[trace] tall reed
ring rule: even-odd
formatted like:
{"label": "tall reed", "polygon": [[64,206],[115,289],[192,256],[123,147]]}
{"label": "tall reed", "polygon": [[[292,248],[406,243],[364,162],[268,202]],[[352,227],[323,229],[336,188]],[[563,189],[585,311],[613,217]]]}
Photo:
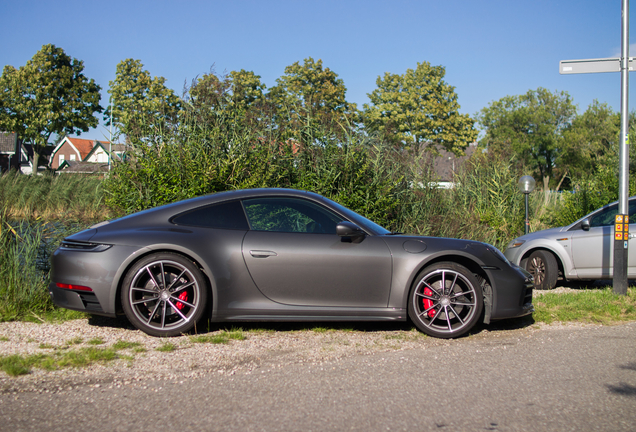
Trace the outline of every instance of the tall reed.
{"label": "tall reed", "polygon": [[24,221],[17,223],[10,223],[5,213],[1,211],[0,216],[0,282],[0,322],[17,318],[30,313],[41,313],[51,309],[52,305],[49,299],[47,288],[49,271],[49,264],[48,255],[51,248],[46,246],[51,243],[51,230],[42,222],[30,223]]}
{"label": "tall reed", "polygon": [[21,219],[34,220],[40,218],[46,220],[83,221],[93,221],[110,218],[115,215],[111,209],[104,205],[102,179],[97,177],[71,174],[34,176],[17,174],[13,171],[0,176],[0,208],[4,210],[5,217],[16,220]]}

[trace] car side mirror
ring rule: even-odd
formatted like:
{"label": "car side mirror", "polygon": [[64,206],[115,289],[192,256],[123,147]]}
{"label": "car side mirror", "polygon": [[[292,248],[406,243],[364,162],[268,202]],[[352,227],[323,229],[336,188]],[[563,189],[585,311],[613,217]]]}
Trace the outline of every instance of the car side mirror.
{"label": "car side mirror", "polygon": [[353,223],[348,221],[343,221],[338,223],[336,227],[336,231],[338,236],[342,237],[355,238],[364,236],[365,234],[363,230],[360,227]]}
{"label": "car side mirror", "polygon": [[587,218],[581,221],[581,229],[585,231],[589,231],[590,227],[590,222],[588,218]]}

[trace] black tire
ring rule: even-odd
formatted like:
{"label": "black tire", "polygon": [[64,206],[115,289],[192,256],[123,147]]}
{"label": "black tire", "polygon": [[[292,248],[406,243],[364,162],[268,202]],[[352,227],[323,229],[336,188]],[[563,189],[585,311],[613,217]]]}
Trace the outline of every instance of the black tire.
{"label": "black tire", "polygon": [[532,252],[525,263],[526,270],[533,275],[534,281],[534,289],[539,290],[550,290],[555,288],[558,276],[558,265],[555,256],[550,252],[543,250],[537,250]]}
{"label": "black tire", "polygon": [[176,336],[189,332],[203,316],[206,309],[208,296],[208,289],[205,278],[197,266],[185,257],[171,253],[156,253],[143,258],[131,268],[124,279],[121,294],[122,305],[127,319],[138,329],[152,336],[167,337]]}
{"label": "black tire", "polygon": [[483,295],[481,287],[473,273],[466,268],[454,262],[441,262],[425,268],[417,277],[409,297],[408,310],[409,317],[419,330],[431,336],[439,338],[452,338],[460,336],[471,330],[479,320],[483,307]]}

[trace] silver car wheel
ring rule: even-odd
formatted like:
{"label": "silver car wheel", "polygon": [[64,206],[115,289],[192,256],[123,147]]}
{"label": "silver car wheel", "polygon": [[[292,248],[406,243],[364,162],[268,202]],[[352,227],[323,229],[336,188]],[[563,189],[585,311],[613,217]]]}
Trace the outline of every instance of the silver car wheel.
{"label": "silver car wheel", "polygon": [[141,261],[129,273],[125,281],[124,289],[122,293],[122,305],[128,318],[134,326],[149,334],[157,336],[173,336],[181,334],[190,330],[202,315],[207,296],[202,275],[198,269],[191,262],[180,256],[172,254],[157,254]]}
{"label": "silver car wheel", "polygon": [[451,262],[437,264],[426,269],[417,279],[410,298],[409,307],[409,315],[416,326],[423,332],[436,337],[448,338],[460,336],[470,330],[476,324],[483,306],[483,297],[480,286],[472,273],[463,266]]}
{"label": "silver car wheel", "polygon": [[534,281],[534,289],[541,290],[549,290],[555,288],[558,277],[558,265],[556,259],[552,253],[542,250],[535,250],[528,258],[525,264],[526,270],[533,275]]}

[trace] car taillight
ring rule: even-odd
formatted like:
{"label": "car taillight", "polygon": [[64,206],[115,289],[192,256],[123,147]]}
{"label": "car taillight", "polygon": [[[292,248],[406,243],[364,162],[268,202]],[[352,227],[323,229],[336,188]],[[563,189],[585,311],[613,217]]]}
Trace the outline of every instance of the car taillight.
{"label": "car taillight", "polygon": [[83,291],[94,291],[89,287],[79,285],[56,283],[56,286],[59,288],[74,290]]}

